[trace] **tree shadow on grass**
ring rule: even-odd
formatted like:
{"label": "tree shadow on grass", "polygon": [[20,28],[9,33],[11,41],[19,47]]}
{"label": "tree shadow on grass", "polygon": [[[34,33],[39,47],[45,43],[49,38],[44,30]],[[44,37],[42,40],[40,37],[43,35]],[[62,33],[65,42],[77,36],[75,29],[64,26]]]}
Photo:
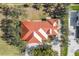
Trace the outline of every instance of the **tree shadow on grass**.
{"label": "tree shadow on grass", "polygon": [[16,40],[15,39],[14,35],[13,34],[14,29],[13,28],[11,24],[12,22],[12,20],[8,19],[5,19],[1,20],[1,29],[3,33],[3,37],[2,35],[3,40],[6,40],[8,42],[6,43],[13,44],[12,41]]}

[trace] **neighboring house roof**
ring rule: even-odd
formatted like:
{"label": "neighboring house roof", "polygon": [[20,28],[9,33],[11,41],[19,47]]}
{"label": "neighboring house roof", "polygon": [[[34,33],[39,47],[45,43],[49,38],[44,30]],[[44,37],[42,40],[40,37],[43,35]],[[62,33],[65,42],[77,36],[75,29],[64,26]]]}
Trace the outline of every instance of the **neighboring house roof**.
{"label": "neighboring house roof", "polygon": [[59,28],[58,23],[58,19],[49,19],[45,21],[26,21],[28,20],[24,21],[21,21],[21,26],[22,30],[21,35],[22,40],[24,40],[28,42],[29,43],[42,43],[43,40],[47,40],[49,35],[53,35],[51,36],[59,34],[58,33]]}

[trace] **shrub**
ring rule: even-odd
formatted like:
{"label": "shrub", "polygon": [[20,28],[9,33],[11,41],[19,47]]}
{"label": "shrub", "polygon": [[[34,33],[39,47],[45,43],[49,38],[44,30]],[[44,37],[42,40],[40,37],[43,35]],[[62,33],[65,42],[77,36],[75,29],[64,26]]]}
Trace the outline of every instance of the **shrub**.
{"label": "shrub", "polygon": [[57,56],[58,54],[58,53],[50,48],[52,47],[48,45],[44,45],[42,46],[38,46],[35,48],[33,48],[30,52],[33,54],[31,55],[38,56]]}

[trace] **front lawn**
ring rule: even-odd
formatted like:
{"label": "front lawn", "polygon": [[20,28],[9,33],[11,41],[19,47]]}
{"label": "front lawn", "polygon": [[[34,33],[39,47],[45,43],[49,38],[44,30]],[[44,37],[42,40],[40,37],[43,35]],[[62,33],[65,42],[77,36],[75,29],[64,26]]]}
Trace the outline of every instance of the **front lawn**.
{"label": "front lawn", "polygon": [[79,56],[79,50],[74,53],[76,55],[74,56]]}
{"label": "front lawn", "polygon": [[79,4],[72,4],[74,5],[70,5],[69,8],[71,10],[79,10]]}
{"label": "front lawn", "polygon": [[61,47],[61,56],[67,56],[67,54],[68,48],[66,47]]}
{"label": "front lawn", "polygon": [[79,6],[71,6],[71,9],[74,10],[79,10]]}

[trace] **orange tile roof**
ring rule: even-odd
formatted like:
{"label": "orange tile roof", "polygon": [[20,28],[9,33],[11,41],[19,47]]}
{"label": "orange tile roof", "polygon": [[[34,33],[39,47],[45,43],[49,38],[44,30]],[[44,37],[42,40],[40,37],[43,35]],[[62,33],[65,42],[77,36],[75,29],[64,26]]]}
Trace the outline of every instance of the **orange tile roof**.
{"label": "orange tile roof", "polygon": [[21,24],[22,32],[25,32],[21,34],[22,41],[23,40],[29,41],[27,42],[30,43],[34,43],[38,42],[36,43],[40,42],[36,39],[38,38],[35,38],[33,32],[36,32],[39,36],[40,37],[44,40],[46,40],[43,34],[38,32],[39,29],[42,28],[44,32],[44,33],[49,34],[51,33],[48,33],[49,29],[52,29],[52,35],[57,35],[57,33],[53,30],[57,30],[58,32],[58,27],[60,26],[57,25],[53,26],[55,22],[58,23],[58,19],[49,19],[45,21],[35,21],[37,22],[33,21],[21,21]]}

